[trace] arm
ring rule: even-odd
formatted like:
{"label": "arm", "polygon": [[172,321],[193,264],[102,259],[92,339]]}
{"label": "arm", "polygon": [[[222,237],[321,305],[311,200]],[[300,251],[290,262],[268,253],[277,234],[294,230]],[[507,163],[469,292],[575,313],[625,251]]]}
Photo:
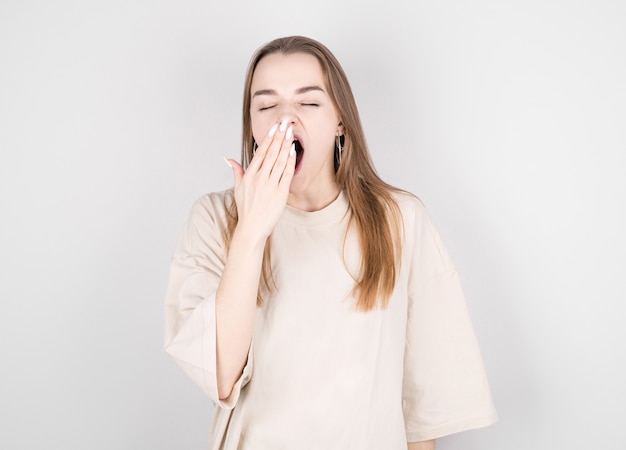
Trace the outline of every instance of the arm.
{"label": "arm", "polygon": [[417,442],[489,425],[497,419],[491,398],[488,382],[458,273],[451,257],[421,203],[414,203],[414,215],[407,215],[407,229],[413,230],[414,241],[406,246],[411,249],[408,288],[408,300],[403,389],[403,408],[407,433],[407,442]]}
{"label": "arm", "polygon": [[217,385],[219,398],[223,399],[229,396],[245,365],[252,339],[256,309],[256,301],[265,244],[285,208],[295,165],[295,152],[290,151],[292,134],[292,128],[285,130],[287,122],[283,121],[279,130],[275,125],[257,150],[246,172],[236,161],[227,161],[233,169],[235,178],[235,198],[238,214],[238,222],[232,238],[223,273],[215,296],[217,371]]}
{"label": "arm", "polygon": [[431,440],[427,441],[417,442],[408,443],[408,450],[435,450],[435,440]]}
{"label": "arm", "polygon": [[216,315],[217,353],[217,372],[218,394],[220,399],[228,398],[236,381],[245,365],[251,341],[256,311],[256,301],[262,263],[265,240],[255,240],[237,228],[232,239],[229,253],[221,280],[216,293],[215,311]]}

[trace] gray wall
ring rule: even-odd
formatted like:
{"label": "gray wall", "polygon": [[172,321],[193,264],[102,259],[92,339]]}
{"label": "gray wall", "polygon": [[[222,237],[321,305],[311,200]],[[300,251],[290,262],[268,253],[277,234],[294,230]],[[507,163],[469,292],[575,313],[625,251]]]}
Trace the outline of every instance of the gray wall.
{"label": "gray wall", "polygon": [[193,201],[204,192],[229,188],[232,175],[221,159],[239,154],[241,91],[247,61],[258,45],[280,35],[305,34],[323,41],[335,52],[351,79],[375,162],[383,178],[422,197],[459,266],[501,419],[496,426],[441,439],[438,449],[479,450],[622,448],[626,446],[625,264],[626,146],[626,3],[607,0],[384,2],[378,7],[361,1],[278,2],[136,1],[1,1],[0,5],[0,377],[1,449],[203,449],[213,406],[162,351],[162,305],[173,244]]}

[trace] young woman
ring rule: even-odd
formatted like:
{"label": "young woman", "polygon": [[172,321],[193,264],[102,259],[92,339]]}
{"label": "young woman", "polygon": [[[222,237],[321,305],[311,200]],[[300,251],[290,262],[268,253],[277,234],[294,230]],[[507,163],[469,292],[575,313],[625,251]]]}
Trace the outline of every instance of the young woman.
{"label": "young woman", "polygon": [[202,196],[193,207],[173,255],[166,305],[165,349],[216,404],[208,448],[226,450],[366,449],[377,450],[433,449],[435,438],[496,422],[489,387],[456,270],[422,203],[414,196],[382,182],[372,165],[356,106],[346,75],[332,53],[322,44],[306,37],[294,36],[274,40],[258,50],[250,62],[244,89],[242,163],[227,159],[234,172],[234,189]]}

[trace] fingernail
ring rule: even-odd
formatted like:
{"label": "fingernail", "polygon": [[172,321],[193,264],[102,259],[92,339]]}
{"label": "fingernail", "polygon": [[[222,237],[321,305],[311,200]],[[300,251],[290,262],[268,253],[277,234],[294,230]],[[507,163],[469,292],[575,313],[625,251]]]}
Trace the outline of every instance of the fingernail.
{"label": "fingernail", "polygon": [[229,167],[232,169],[232,166],[230,162],[226,156],[223,156],[223,158],[225,162],[228,166]]}
{"label": "fingernail", "polygon": [[273,137],[278,127],[278,124],[276,124],[272,126],[268,133],[269,137]]}
{"label": "fingernail", "polygon": [[295,143],[292,143],[289,154],[291,155],[289,156],[294,156],[296,153],[295,147]]}
{"label": "fingernail", "polygon": [[286,135],[285,136],[285,140],[290,140],[292,138],[293,134],[293,126],[290,126],[287,131]]}
{"label": "fingernail", "polygon": [[283,120],[280,125],[280,130],[282,133],[285,129],[287,125],[288,121],[287,119],[283,119]]}

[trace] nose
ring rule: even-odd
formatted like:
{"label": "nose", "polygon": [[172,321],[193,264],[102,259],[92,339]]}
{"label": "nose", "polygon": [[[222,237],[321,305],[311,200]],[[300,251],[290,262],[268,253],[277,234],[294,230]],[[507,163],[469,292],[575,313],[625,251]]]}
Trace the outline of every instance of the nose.
{"label": "nose", "polygon": [[296,125],[298,118],[295,112],[291,107],[287,106],[283,106],[279,111],[278,118],[278,122],[281,123],[286,120],[290,125]]}

